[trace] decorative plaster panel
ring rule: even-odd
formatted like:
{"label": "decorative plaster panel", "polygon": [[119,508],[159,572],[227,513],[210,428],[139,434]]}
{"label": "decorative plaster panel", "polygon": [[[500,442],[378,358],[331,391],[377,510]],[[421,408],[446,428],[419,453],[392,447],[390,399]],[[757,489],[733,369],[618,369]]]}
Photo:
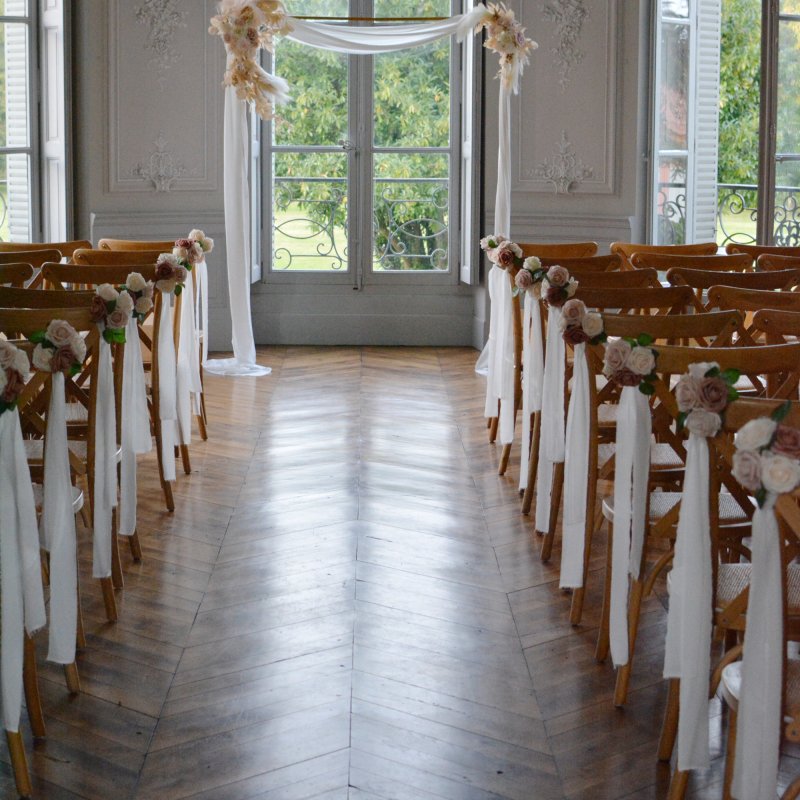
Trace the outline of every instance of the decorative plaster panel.
{"label": "decorative plaster panel", "polygon": [[[111,193],[216,190],[220,182],[222,148],[220,138],[223,92],[224,52],[221,44],[207,34],[207,21],[214,12],[215,0],[191,0],[191,13],[180,8],[176,0],[147,0],[137,3],[126,0],[108,0],[108,35],[108,189]],[[153,53],[168,53],[162,69],[153,69]]]}
{"label": "decorative plaster panel", "polygon": [[513,140],[517,149],[513,190],[517,192],[538,192],[576,195],[585,194],[614,194],[618,164],[617,109],[618,56],[622,43],[617,23],[617,0],[543,0],[533,13],[527,4],[523,7],[524,23],[540,42],[541,49],[534,54],[521,86],[519,102],[515,104]]}

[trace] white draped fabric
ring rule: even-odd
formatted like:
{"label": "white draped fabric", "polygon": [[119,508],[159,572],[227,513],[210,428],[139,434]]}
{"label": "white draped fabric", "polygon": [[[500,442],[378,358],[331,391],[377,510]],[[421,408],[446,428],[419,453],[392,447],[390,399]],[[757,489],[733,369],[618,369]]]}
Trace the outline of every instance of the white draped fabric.
{"label": "white draped fabric", "polygon": [[50,620],[48,660],[61,664],[74,663],[77,628],[77,552],[72,485],[69,461],[66,416],[64,375],[56,372],[52,375],[50,399],[48,408],[44,455],[43,500],[41,522],[42,546],[50,553]]}
{"label": "white draped fabric", "polygon": [[573,364],[573,383],[567,418],[564,478],[564,495],[569,501],[564,503],[560,581],[561,588],[579,588],[583,586],[583,573],[587,511],[587,500],[590,440],[590,396],[589,373],[585,350],[586,344],[575,345]]}
{"label": "white draped fabric", "polygon": [[156,345],[158,357],[159,406],[158,411],[161,430],[162,446],[161,453],[165,481],[175,481],[176,474],[174,448],[177,443],[176,433],[177,417],[176,382],[176,356],[173,335],[173,316],[170,293],[161,292],[161,312],[160,325]]}
{"label": "white draped fabric", "polygon": [[752,567],[742,668],[741,694],[739,700],[736,750],[732,794],[738,800],[772,800],[776,798],[780,741],[783,655],[782,606],[782,575],[779,530],[774,508],[777,498],[770,493],[763,508],[756,509],[752,524]]}
{"label": "white draped fabric", "polygon": [[550,533],[551,490],[552,488],[554,464],[563,462],[565,457],[564,385],[565,381],[565,344],[559,324],[561,313],[561,309],[550,307],[548,315],[542,397],[540,449],[537,471],[535,526],[537,531],[544,533]]}
{"label": "white draped fabric", "polygon": [[542,387],[544,364],[540,302],[531,292],[526,292],[523,314],[522,384],[522,433],[519,490],[527,489],[529,465],[530,457],[531,415],[541,410],[542,398]]}
{"label": "white draped fabric", "polygon": [[628,606],[629,574],[636,580],[639,576],[641,557],[643,548],[646,518],[651,430],[650,408],[647,398],[638,388],[626,386],[621,390],[617,416],[617,437],[613,502],[614,512],[612,551],[612,571],[610,601],[610,644],[612,659],[615,666],[627,664],[629,656],[628,625]]}
{"label": "white draped fabric", "polygon": [[514,364],[513,341],[513,321],[511,311],[512,293],[508,273],[494,265],[488,276],[489,299],[493,307],[506,309],[508,313],[492,315],[490,319],[490,331],[487,345],[488,361],[487,388],[485,406],[485,416],[494,417],[498,415],[498,401],[500,405],[500,413],[498,439],[501,444],[513,442],[514,426]]}
{"label": "white draped fabric", "polygon": [[197,407],[198,399],[202,389],[200,377],[198,343],[196,325],[196,309],[194,295],[194,271],[189,271],[181,297],[179,327],[179,345],[177,355],[177,374],[176,379],[178,428],[177,432],[178,442],[183,445],[191,444],[192,417]]}
{"label": "white draped fabric", "polygon": [[[205,367],[209,372],[226,375],[267,375],[271,370],[256,364],[250,304],[250,234],[251,226],[248,171],[249,159],[249,143],[246,102],[238,99],[234,88],[228,86],[225,91],[224,162],[224,191],[228,284],[232,322],[234,359],[219,359],[206,362]],[[288,18],[293,30],[287,38],[318,48],[353,54],[377,54],[423,45],[454,34],[461,40],[467,36],[486,12],[484,5],[478,5],[469,13],[438,22],[360,28]]]}
{"label": "white draped fabric", "polygon": [[152,441],[147,403],[145,380],[137,320],[133,315],[127,325],[122,390],[122,406],[120,439],[122,452],[119,533],[128,537],[136,531],[137,521],[137,455],[149,452],[152,448]]}
{"label": "white draped fabric", "polygon": [[[208,271],[205,258],[195,266],[197,289],[195,300],[195,335],[199,340],[198,345],[201,349],[200,354],[204,366],[208,359]],[[198,394],[196,413],[200,413]]]}
{"label": "white draped fabric", "polygon": [[35,505],[28,464],[23,442],[18,412],[14,410],[0,413],[0,692],[2,696],[3,727],[8,731],[18,732],[23,690],[24,637],[25,631],[31,634],[45,625],[46,620],[41,578],[41,566]]}
{"label": "white draped fabric", "polygon": [[708,696],[712,618],[712,576],[709,504],[709,454],[706,438],[691,433],[687,445],[687,458],[671,580],[664,672],[664,678],[680,678],[680,712],[678,730],[678,769],[684,771],[706,769],[709,764],[709,742]]}

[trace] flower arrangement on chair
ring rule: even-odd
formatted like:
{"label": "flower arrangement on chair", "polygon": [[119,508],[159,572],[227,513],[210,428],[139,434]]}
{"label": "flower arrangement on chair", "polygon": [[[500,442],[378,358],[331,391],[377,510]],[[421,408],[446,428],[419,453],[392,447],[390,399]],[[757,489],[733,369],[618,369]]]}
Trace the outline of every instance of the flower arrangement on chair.
{"label": "flower arrangement on chair", "polygon": [[211,238],[206,236],[204,232],[198,229],[194,229],[189,233],[188,237],[176,240],[175,245],[172,252],[182,266],[188,271],[192,271],[194,267],[205,259],[205,254],[213,250],[214,242]]}
{"label": "flower arrangement on chair", "polygon": [[154,285],[152,281],[146,281],[140,273],[132,272],[127,276],[125,285],[118,288],[120,291],[125,290],[134,300],[133,312],[136,317],[139,324],[142,324],[147,315],[153,308]]}
{"label": "flower arrangement on chair", "polygon": [[721,370],[717,364],[697,363],[689,366],[689,371],[680,378],[675,388],[675,397],[678,408],[677,425],[679,432],[684,426],[691,433],[707,438],[716,435],[722,425],[723,415],[727,405],[739,397],[735,385],[740,376],[739,371],[734,369]]}
{"label": "flower arrangement on chair", "polygon": [[16,406],[17,400],[24,386],[30,370],[30,363],[26,353],[9,342],[4,340],[0,340],[0,414],[6,411],[13,410]]}
{"label": "flower arrangement on chair", "polygon": [[30,341],[36,344],[32,358],[33,365],[38,370],[51,373],[64,372],[72,376],[77,375],[80,371],[87,352],[85,342],[71,324],[62,320],[52,320],[45,331],[36,332],[30,336]]}
{"label": "flower arrangement on chair", "polygon": [[644,395],[652,395],[654,391],[654,382],[657,378],[655,371],[657,356],[657,352],[649,346],[653,341],[652,337],[646,334],[642,334],[637,338],[623,338],[615,339],[607,343],[604,358],[603,374],[610,380],[622,387],[631,386],[637,386]]}
{"label": "flower arrangement on chair", "polygon": [[187,268],[181,264],[177,257],[172,253],[162,253],[158,258],[156,265],[156,281],[155,285],[157,289],[168,294],[174,292],[175,295],[180,295],[188,274]]}
{"label": "flower arrangement on chair", "polygon": [[601,314],[595,311],[589,311],[583,301],[573,298],[566,301],[562,307],[562,314],[559,323],[565,342],[574,346],[582,343],[599,344],[606,341],[607,337],[604,331],[603,320]]}
{"label": "flower arrangement on chair", "polygon": [[110,344],[124,344],[126,340],[125,332],[129,321],[134,311],[135,301],[133,297],[124,286],[116,288],[109,283],[98,285],[91,307],[91,317],[92,321],[103,327],[102,334],[104,340]]}

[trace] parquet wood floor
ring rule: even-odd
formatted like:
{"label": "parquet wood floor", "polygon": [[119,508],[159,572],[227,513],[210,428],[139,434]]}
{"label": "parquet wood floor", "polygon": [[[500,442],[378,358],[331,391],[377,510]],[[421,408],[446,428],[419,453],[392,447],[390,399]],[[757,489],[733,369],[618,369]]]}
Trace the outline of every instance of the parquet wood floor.
{"label": "parquet wood floor", "polygon": [[[89,580],[90,548],[84,534],[81,552],[88,645],[78,660],[84,693],[71,700],[59,669],[40,660],[48,738],[28,744],[37,796],[49,800],[173,800],[548,800],[552,798],[662,798],[669,773],[654,757],[665,693],[660,677],[665,617],[661,598],[647,601],[629,708],[612,709],[613,668],[593,661],[603,551],[600,542],[583,626],[568,624],[569,597],[558,591],[556,564],[541,564],[530,520],[520,516],[514,460],[506,478],[497,477],[498,449],[488,445],[482,413],[484,382],[473,373],[476,352],[464,349],[262,348],[258,356],[275,371],[261,380],[206,378],[211,439],[191,445],[193,474],[177,478],[175,514],[165,513],[151,455],[140,466],[140,527],[145,559],[137,566],[123,547],[125,582],[117,624],[106,624],[99,589]],[[692,798],[720,796],[721,709],[714,707],[714,767],[692,783]],[[0,796],[14,797],[8,763],[0,764]]]}

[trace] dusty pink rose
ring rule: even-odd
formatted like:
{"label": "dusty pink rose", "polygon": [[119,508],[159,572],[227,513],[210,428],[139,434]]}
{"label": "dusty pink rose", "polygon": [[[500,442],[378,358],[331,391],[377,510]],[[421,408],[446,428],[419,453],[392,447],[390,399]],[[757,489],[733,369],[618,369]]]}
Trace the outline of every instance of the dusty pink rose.
{"label": "dusty pink rose", "polygon": [[588,342],[590,338],[579,323],[566,327],[563,333],[563,338],[565,342],[574,346],[583,343]]}
{"label": "dusty pink rose", "polygon": [[131,315],[122,309],[117,308],[110,314],[108,316],[106,320],[106,326],[111,329],[115,330],[125,328]]}
{"label": "dusty pink rose", "polygon": [[188,260],[191,265],[196,265],[202,261],[204,257],[204,252],[200,244],[196,242],[192,242],[191,246],[188,249]]}
{"label": "dusty pink rose", "polygon": [[699,382],[689,374],[681,376],[675,389],[675,397],[679,411],[686,413],[695,408],[699,403],[698,391],[699,389]]}
{"label": "dusty pink rose", "polygon": [[10,369],[5,372],[7,380],[6,385],[0,398],[6,403],[10,403],[17,399],[25,384],[23,377],[16,369]]}
{"label": "dusty pink rose", "polygon": [[515,277],[515,284],[517,288],[523,291],[526,291],[533,286],[533,277],[531,273],[528,269],[522,268],[519,271]]}
{"label": "dusty pink rose", "polygon": [[718,377],[705,377],[700,382],[698,392],[698,397],[700,404],[705,410],[715,413],[719,413],[724,410],[727,405],[728,391],[728,386],[722,378]]}
{"label": "dusty pink rose", "polygon": [[72,349],[69,345],[65,345],[56,349],[53,354],[50,366],[52,372],[68,371],[76,360]]}
{"label": "dusty pink rose", "polygon": [[174,279],[175,265],[169,261],[165,260],[161,260],[156,265],[156,277],[157,281],[168,280]]}
{"label": "dusty pink rose", "polygon": [[771,448],[773,451],[795,459],[800,459],[800,430],[782,424],[778,424],[775,433],[775,437]]}
{"label": "dusty pink rose", "polygon": [[624,387],[635,387],[639,385],[642,379],[641,375],[632,371],[626,367],[614,372],[610,377],[617,384]]}
{"label": "dusty pink rose", "polygon": [[550,266],[546,276],[549,283],[553,286],[560,287],[564,287],[567,283],[569,279],[569,273],[567,269],[559,265]]}
{"label": "dusty pink rose", "polygon": [[174,279],[179,283],[183,283],[186,281],[188,274],[186,268],[182,266],[178,266],[175,272]]}
{"label": "dusty pink rose", "polygon": [[758,491],[761,486],[761,458],[757,453],[750,451],[737,451],[733,457],[733,468],[732,473],[735,479],[740,483],[742,487],[752,492]]}
{"label": "dusty pink rose", "polygon": [[555,307],[560,307],[565,303],[566,298],[561,287],[548,285],[544,293],[544,298],[548,305]]}
{"label": "dusty pink rose", "polygon": [[586,306],[582,301],[571,299],[564,303],[561,310],[563,323],[566,326],[575,325],[579,325],[587,312]]}
{"label": "dusty pink rose", "polygon": [[90,315],[93,322],[98,323],[104,321],[108,315],[106,303],[99,295],[94,295],[90,308]]}
{"label": "dusty pink rose", "polygon": [[75,332],[74,328],[67,322],[62,320],[52,320],[48,326],[46,332],[46,338],[54,345],[58,348],[68,344],[74,336]]}
{"label": "dusty pink rose", "polygon": [[175,246],[180,248],[187,249],[193,244],[192,240],[188,238],[182,238],[175,241]]}
{"label": "dusty pink rose", "polygon": [[622,339],[619,339],[608,342],[606,347],[604,373],[608,376],[621,370],[625,364],[631,351],[631,347],[629,343]]}
{"label": "dusty pink rose", "polygon": [[497,248],[494,253],[495,261],[501,268],[506,269],[515,264],[516,258],[508,243],[505,243]]}
{"label": "dusty pink rose", "polygon": [[688,414],[685,424],[689,432],[701,437],[708,438],[716,435],[720,428],[721,424],[721,419],[719,414],[700,408],[695,408]]}

